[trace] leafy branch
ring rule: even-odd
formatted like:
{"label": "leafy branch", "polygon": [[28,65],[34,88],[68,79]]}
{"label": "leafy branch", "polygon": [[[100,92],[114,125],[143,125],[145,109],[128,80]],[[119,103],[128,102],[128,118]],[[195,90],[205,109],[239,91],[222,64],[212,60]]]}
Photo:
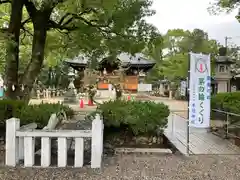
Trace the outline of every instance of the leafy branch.
{"label": "leafy branch", "polygon": [[11,3],[11,0],[0,0],[0,4]]}

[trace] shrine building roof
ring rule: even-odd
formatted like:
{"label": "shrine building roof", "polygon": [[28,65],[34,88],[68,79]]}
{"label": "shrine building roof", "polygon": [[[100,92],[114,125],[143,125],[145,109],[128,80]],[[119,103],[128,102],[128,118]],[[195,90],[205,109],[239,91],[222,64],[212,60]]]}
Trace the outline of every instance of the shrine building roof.
{"label": "shrine building roof", "polygon": [[[156,63],[152,60],[148,58],[141,53],[137,53],[134,55],[132,55],[128,53],[122,53],[118,55],[117,54],[117,59],[120,60],[120,61],[123,66],[127,66],[127,65],[132,66],[145,67],[143,66],[149,67],[153,67]],[[64,61],[66,63],[70,65],[70,66],[74,66],[85,67],[90,60],[90,58],[86,56],[82,55],[80,55],[72,59],[68,59]],[[98,59],[99,63],[103,62],[105,58],[100,58]]]}

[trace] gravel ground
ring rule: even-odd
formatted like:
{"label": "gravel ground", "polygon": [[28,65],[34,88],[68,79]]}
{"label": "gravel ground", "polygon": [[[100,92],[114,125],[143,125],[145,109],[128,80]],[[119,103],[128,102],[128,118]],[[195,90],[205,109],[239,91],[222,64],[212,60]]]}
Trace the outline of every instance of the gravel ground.
{"label": "gravel ground", "polygon": [[16,179],[24,180],[115,180],[186,180],[240,180],[240,156],[196,156],[186,157],[179,155],[162,155],[158,156],[154,155],[119,155],[114,157],[105,158],[104,165],[101,170],[93,170],[88,167],[86,167],[79,169],[68,168],[60,169],[54,168],[44,169],[34,168],[36,169],[20,168],[15,168],[13,169],[4,167],[0,168],[0,180],[18,180]]}

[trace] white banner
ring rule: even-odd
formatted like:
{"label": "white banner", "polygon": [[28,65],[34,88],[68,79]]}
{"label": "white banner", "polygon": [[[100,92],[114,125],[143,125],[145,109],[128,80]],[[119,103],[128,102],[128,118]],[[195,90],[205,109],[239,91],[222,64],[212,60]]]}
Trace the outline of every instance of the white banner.
{"label": "white banner", "polygon": [[180,95],[182,96],[186,96],[186,90],[187,86],[186,81],[181,81],[180,88]]}
{"label": "white banner", "polygon": [[210,72],[211,74],[210,61],[210,55],[209,55],[190,53],[190,84],[189,89],[190,87],[189,98],[189,116],[190,126],[200,128],[209,128],[210,126],[210,107],[211,85],[211,79]]}
{"label": "white banner", "polygon": [[0,98],[2,98],[4,93],[4,82],[2,77],[0,73]]}

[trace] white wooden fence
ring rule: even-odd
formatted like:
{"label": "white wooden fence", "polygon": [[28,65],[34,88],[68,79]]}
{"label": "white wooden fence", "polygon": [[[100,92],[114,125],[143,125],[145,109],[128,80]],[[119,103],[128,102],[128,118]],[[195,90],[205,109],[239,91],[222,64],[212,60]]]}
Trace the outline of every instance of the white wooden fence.
{"label": "white wooden fence", "polygon": [[20,127],[20,120],[16,118],[11,118],[6,121],[6,149],[5,162],[7,166],[15,167],[19,162],[19,160],[24,159],[24,167],[34,167],[35,145],[35,138],[40,136],[41,140],[41,163],[40,167],[49,167],[51,163],[51,138],[57,138],[58,152],[58,160],[57,167],[67,167],[67,138],[73,138],[75,141],[75,148],[74,167],[82,167],[84,158],[84,138],[89,137],[91,138],[91,168],[100,168],[102,159],[103,147],[103,129],[104,127],[103,122],[98,114],[96,117],[92,123],[92,130],[36,130],[34,123],[24,127]]}

